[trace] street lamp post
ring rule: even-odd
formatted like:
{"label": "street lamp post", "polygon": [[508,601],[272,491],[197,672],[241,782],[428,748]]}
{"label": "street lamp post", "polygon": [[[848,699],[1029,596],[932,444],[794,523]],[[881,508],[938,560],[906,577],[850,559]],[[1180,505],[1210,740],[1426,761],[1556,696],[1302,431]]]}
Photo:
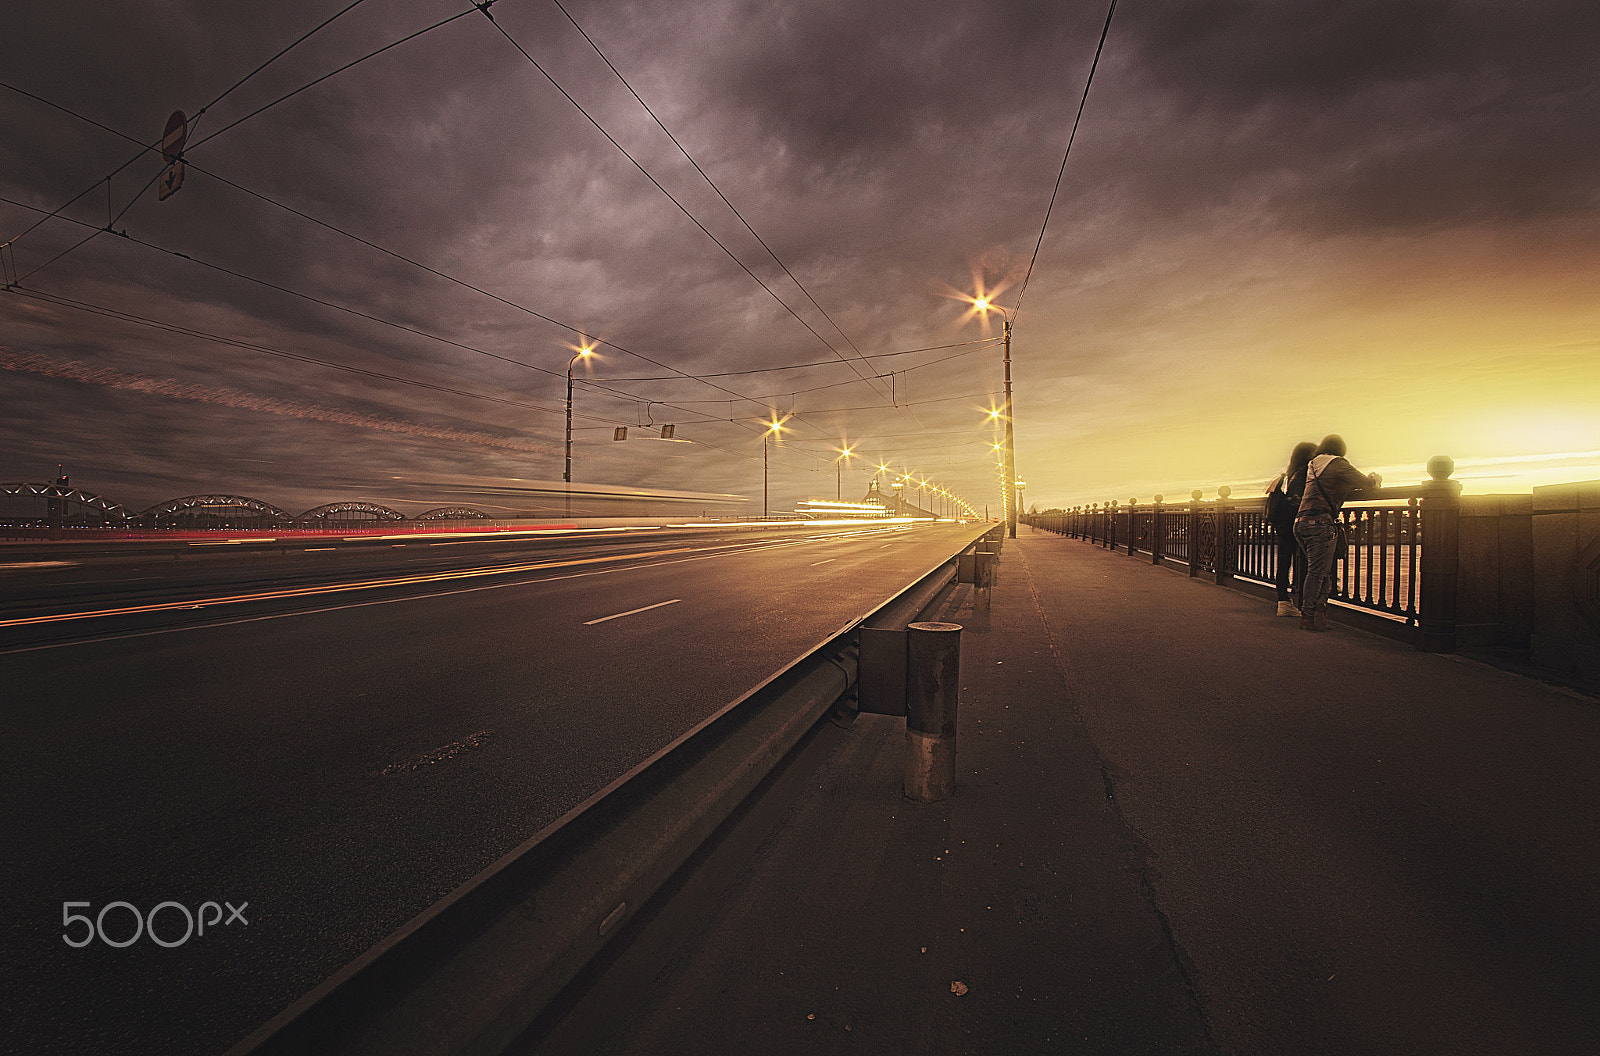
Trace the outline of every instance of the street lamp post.
{"label": "street lamp post", "polygon": [[1006,488],[1008,500],[1007,522],[1009,538],[1016,538],[1018,497],[1015,486],[1016,477],[1013,426],[1013,412],[1010,350],[1011,346],[1011,321],[1002,308],[1004,341],[1005,422]]}
{"label": "street lamp post", "polygon": [[580,347],[578,353],[570,360],[567,375],[566,413],[565,458],[564,481],[570,484],[572,463],[572,416],[573,394],[573,368],[578,360],[587,358],[593,354],[593,347]]}
{"label": "street lamp post", "polygon": [[775,435],[781,435],[782,420],[774,420],[769,422],[767,430],[763,433],[763,521],[768,518],[768,440]]}
{"label": "street lamp post", "polygon": [[840,449],[836,449],[839,453],[839,457],[835,459],[836,469],[836,501],[842,501],[842,464],[849,459],[855,449],[854,445],[847,445]]}
{"label": "street lamp post", "polygon": [[993,308],[1002,314],[1003,327],[1005,406],[1005,441],[1004,490],[1008,536],[1016,538],[1017,508],[1018,497],[1015,486],[1016,477],[1014,443],[1011,368],[1011,338],[1012,326],[1009,315],[1003,307],[984,298],[978,298],[974,303],[979,310],[986,311]]}

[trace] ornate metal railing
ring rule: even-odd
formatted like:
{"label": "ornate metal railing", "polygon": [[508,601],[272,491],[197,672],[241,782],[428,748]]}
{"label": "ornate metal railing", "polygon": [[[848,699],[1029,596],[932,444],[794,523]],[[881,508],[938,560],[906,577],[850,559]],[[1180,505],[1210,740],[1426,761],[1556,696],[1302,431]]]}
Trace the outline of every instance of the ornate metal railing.
{"label": "ornate metal railing", "polygon": [[[1455,463],[1440,455],[1427,464],[1432,480],[1415,486],[1378,488],[1353,495],[1339,514],[1347,535],[1347,548],[1335,565],[1333,599],[1353,608],[1378,614],[1415,631],[1418,647],[1432,651],[1454,651],[1460,483],[1449,479]],[[1031,515],[1023,519],[1035,527],[1134,555],[1147,554],[1152,563],[1186,566],[1191,576],[1208,576],[1221,585],[1237,578],[1272,585],[1278,572],[1279,538],[1265,515],[1264,498],[1237,499],[1223,486],[1214,500],[1205,500],[1197,489],[1187,504],[1165,503],[1159,494],[1152,503],[1109,501]]]}

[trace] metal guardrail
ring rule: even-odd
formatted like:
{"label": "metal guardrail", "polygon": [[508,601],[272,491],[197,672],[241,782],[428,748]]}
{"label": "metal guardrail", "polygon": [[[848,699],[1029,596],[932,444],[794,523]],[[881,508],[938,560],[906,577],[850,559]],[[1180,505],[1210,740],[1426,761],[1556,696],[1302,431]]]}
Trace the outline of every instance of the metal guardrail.
{"label": "metal guardrail", "polygon": [[[1448,478],[1455,464],[1442,456],[1428,463],[1433,479],[1420,485],[1374,489],[1353,494],[1339,515],[1347,533],[1348,551],[1335,566],[1332,599],[1349,607],[1391,620],[1422,650],[1454,652],[1461,484]],[[1265,498],[1233,499],[1224,487],[1215,501],[1202,501],[1198,490],[1187,505],[1113,501],[1025,516],[1034,527],[1150,558],[1152,563],[1186,566],[1191,576],[1207,576],[1220,585],[1236,579],[1272,585],[1278,569],[1278,535],[1265,516]]]}
{"label": "metal guardrail", "polygon": [[762,782],[795,746],[857,685],[858,630],[864,623],[912,622],[956,576],[954,555],[888,602],[844,627],[818,649],[795,660],[758,688],[726,706],[440,901],[230,1049],[227,1056],[500,1053],[515,1042],[563,990]]}

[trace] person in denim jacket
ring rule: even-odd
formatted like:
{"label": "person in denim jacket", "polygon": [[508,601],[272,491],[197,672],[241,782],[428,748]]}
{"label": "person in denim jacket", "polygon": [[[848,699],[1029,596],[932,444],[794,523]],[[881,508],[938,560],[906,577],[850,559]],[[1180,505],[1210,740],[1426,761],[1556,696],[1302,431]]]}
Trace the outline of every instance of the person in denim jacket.
{"label": "person in denim jacket", "polygon": [[1305,556],[1306,574],[1300,598],[1300,629],[1311,631],[1327,630],[1327,601],[1332,585],[1332,567],[1335,559],[1336,521],[1341,507],[1352,493],[1382,486],[1378,474],[1362,474],[1344,457],[1347,449],[1343,438],[1331,433],[1322,442],[1308,465],[1306,483],[1294,524],[1294,536]]}

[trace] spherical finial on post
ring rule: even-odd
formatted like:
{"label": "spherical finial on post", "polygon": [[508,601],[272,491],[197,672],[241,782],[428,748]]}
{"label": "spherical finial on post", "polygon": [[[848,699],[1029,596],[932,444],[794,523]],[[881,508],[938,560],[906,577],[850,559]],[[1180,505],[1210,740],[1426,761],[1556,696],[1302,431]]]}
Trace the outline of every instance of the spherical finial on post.
{"label": "spherical finial on post", "polygon": [[1227,485],[1223,485],[1217,489],[1219,498],[1224,499],[1228,498],[1231,494],[1231,487]]}
{"label": "spherical finial on post", "polygon": [[1446,455],[1436,455],[1427,462],[1427,470],[1434,481],[1447,480],[1453,472],[1455,465],[1453,459]]}
{"label": "spherical finial on post", "polygon": [[1203,493],[1201,489],[1194,489],[1191,493],[1191,499],[1197,502],[1202,499]]}
{"label": "spherical finial on post", "polygon": [[1157,505],[1164,501],[1164,495],[1158,492],[1154,497],[1154,501]]}

